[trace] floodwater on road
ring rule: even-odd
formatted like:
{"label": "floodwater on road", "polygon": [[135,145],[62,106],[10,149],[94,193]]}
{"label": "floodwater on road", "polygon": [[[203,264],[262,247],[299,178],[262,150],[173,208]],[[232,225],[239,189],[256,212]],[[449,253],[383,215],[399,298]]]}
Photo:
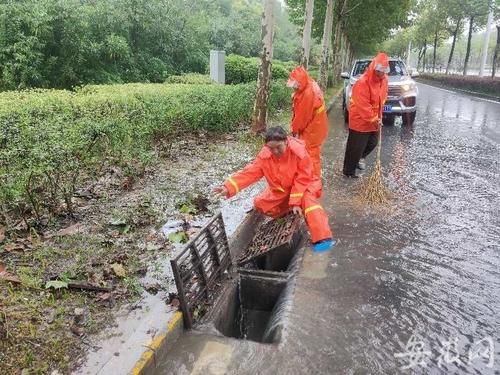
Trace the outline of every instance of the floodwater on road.
{"label": "floodwater on road", "polygon": [[[332,227],[340,244],[327,254],[306,253],[298,278],[282,341],[278,345],[264,344],[193,331],[181,337],[167,356],[159,361],[157,374],[421,374],[500,374],[500,104],[419,84],[418,112],[415,125],[404,127],[400,124],[383,128],[382,158],[385,180],[395,196],[384,210],[365,207],[355,197],[357,181],[343,179],[341,171],[347,133],[338,106],[330,113],[331,133],[323,152],[325,189],[322,203],[329,213]],[[374,155],[370,155],[365,175],[369,175]]]}

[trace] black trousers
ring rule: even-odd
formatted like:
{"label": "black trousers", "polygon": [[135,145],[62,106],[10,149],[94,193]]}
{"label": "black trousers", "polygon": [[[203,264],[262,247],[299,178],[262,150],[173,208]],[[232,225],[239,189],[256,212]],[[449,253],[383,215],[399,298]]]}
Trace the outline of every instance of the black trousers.
{"label": "black trousers", "polygon": [[365,158],[367,156],[374,150],[378,143],[379,133],[378,131],[370,132],[360,132],[349,129],[349,133],[346,148],[343,171],[344,175],[354,175],[356,171],[356,168],[361,158]]}

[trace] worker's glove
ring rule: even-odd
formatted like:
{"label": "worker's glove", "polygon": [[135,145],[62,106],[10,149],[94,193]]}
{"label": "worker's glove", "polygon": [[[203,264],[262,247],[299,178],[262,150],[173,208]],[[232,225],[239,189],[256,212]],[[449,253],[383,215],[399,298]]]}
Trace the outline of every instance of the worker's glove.
{"label": "worker's glove", "polygon": [[291,211],[292,211],[293,214],[301,216],[303,215],[302,210],[300,206],[293,206]]}
{"label": "worker's glove", "polygon": [[227,188],[223,185],[219,185],[221,186],[216,186],[213,190],[215,193],[223,197],[227,198],[229,194],[229,192]]}

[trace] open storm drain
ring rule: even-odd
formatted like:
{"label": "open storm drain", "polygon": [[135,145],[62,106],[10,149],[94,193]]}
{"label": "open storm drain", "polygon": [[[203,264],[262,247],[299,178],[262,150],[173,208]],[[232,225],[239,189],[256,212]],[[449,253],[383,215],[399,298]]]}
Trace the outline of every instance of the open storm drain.
{"label": "open storm drain", "polygon": [[253,239],[248,247],[239,258],[237,263],[239,267],[249,268],[253,269],[275,271],[286,271],[296,251],[297,246],[301,236],[300,229],[303,220],[297,215],[290,214],[286,216],[278,219],[270,220],[264,223],[257,229]]}
{"label": "open storm drain", "polygon": [[280,341],[284,321],[284,317],[289,300],[287,289],[290,288],[286,278],[267,277],[241,274],[239,282],[235,281],[225,291],[222,297],[217,304],[212,318],[216,329],[225,336],[265,343],[276,343]]}
{"label": "open storm drain", "polygon": [[185,328],[190,329],[195,322],[198,330],[215,329],[224,336],[264,343],[276,343],[280,341],[287,308],[291,303],[294,281],[294,274],[304,251],[298,251],[302,242],[302,219],[296,215],[288,215],[280,219],[265,221],[261,226],[245,226],[242,231],[247,238],[253,238],[249,246],[241,245],[240,249],[235,249],[235,254],[242,254],[238,258],[238,268],[230,270],[231,261],[228,243],[221,215],[217,214],[186,246],[179,256],[171,262],[175,278],[184,319]]}

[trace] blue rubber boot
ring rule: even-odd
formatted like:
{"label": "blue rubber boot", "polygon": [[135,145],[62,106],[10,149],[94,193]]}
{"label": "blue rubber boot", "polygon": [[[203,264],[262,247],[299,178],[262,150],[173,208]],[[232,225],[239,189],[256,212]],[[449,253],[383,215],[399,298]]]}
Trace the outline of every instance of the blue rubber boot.
{"label": "blue rubber boot", "polygon": [[330,250],[334,248],[337,242],[335,239],[325,239],[312,244],[312,247],[313,251],[318,253],[321,252],[325,252]]}

